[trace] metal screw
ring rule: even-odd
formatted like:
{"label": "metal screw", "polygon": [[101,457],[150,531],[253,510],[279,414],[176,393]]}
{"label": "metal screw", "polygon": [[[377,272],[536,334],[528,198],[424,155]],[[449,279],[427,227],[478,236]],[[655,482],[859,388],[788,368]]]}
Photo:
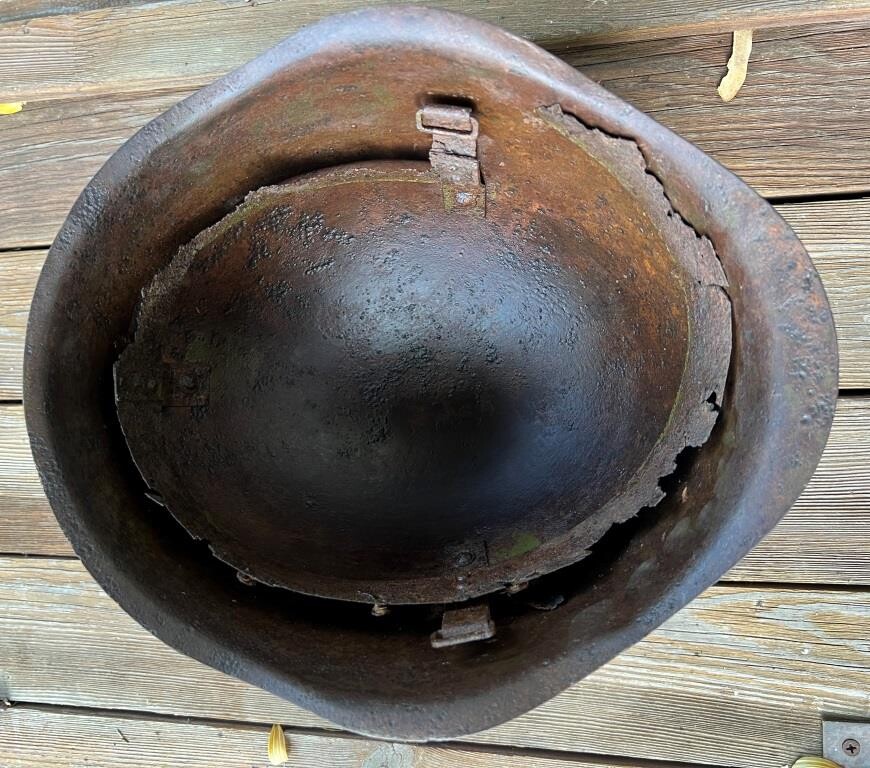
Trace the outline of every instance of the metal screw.
{"label": "metal screw", "polygon": [[847,754],[851,756],[855,756],[859,754],[861,749],[860,743],[856,740],[852,738],[847,738],[842,743],[842,750]]}

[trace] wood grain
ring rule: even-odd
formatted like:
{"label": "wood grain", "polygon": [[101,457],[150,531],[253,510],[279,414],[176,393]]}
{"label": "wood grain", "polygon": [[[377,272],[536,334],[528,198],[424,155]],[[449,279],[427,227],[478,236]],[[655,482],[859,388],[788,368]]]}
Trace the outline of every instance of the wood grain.
{"label": "wood grain", "polygon": [[45,251],[0,253],[0,400],[20,400],[22,396],[22,369],[26,326],[31,300],[45,255]]}
{"label": "wood grain", "polygon": [[586,74],[698,146],[768,197],[868,191],[870,184],[870,17],[863,22],[796,29],[755,29],[747,78],[736,99],[724,104],[716,91],[731,50],[731,35],[637,42],[620,46],[599,46],[562,52],[563,58]]}
{"label": "wood grain", "polygon": [[[4,0],[0,5],[0,25],[15,21],[21,21],[38,17],[64,15],[114,7],[129,6],[142,4],[145,0]],[[172,0],[146,0],[150,2],[167,2]]]}
{"label": "wood grain", "polygon": [[49,506],[34,465],[21,406],[0,406],[0,553],[72,555],[72,549],[59,527]]}
{"label": "wood grain", "polygon": [[142,94],[120,94],[93,99],[27,102],[23,111],[0,119],[0,240],[0,248],[24,247],[49,244],[87,181],[119,146],[147,122],[169,108],[189,92],[159,90]]}
{"label": "wood grain", "polygon": [[[858,585],[870,585],[870,415],[870,398],[848,397],[839,399],[834,426],[828,445],[814,477],[796,504],[769,536],[725,577],[726,581],[769,581]],[[0,553],[51,555],[72,555],[72,550],[56,522],[42,491],[31,456],[20,406],[0,406]]]}
{"label": "wood grain", "polygon": [[817,203],[783,204],[775,206],[801,239],[818,270],[830,301],[837,331],[840,360],[840,388],[870,387],[870,197],[861,199]]}
{"label": "wood grain", "polygon": [[[254,768],[267,765],[266,748],[269,726],[170,719],[151,716],[133,717],[126,715],[29,706],[13,706],[0,716],[0,750],[4,768],[31,768],[38,763],[56,768],[80,768],[84,765],[122,765],[126,768]],[[453,745],[429,746],[378,742],[343,736],[287,731],[288,768],[640,768],[640,763],[628,761],[597,760],[567,755],[556,758],[524,753],[496,752]]]}
{"label": "wood grain", "polygon": [[[467,740],[473,742],[753,768],[782,768],[801,754],[820,752],[820,714],[859,719],[869,717],[870,592],[812,589],[801,590],[719,587],[709,590],[653,634],[586,679],[527,715]],[[207,668],[169,649],[127,617],[95,584],[76,560],[1,558],[0,563],[0,658],[4,658],[3,695],[12,700],[98,708],[321,728],[328,724],[296,707]]]}
{"label": "wood grain", "polygon": [[[731,48],[729,35],[566,49],[566,58],[596,80],[694,142],[766,195],[799,195],[870,190],[870,59],[870,16],[862,23],[757,31],[749,76],[738,98],[725,105],[715,92]],[[27,102],[22,112],[0,119],[0,248],[48,245],[80,191],[109,155],[139,128],[224,69],[207,76],[188,77],[188,85],[171,87],[172,77],[145,91],[50,97],[43,93]],[[245,49],[247,58],[256,51]]]}
{"label": "wood grain", "polygon": [[[840,383],[843,388],[870,387],[870,197],[863,199],[801,204],[783,204],[776,207],[802,239],[819,270],[831,303],[837,329],[840,352]],[[45,254],[44,250],[0,253],[0,401],[21,399],[21,371],[28,307]]]}
{"label": "wood grain", "polygon": [[822,458],[811,481],[791,510],[765,539],[726,575],[726,580],[870,585],[870,398],[841,398],[838,403],[834,427]]}
{"label": "wood grain", "polygon": [[[0,26],[0,72],[5,73],[0,92],[25,100],[82,90],[116,92],[153,83],[181,85],[208,80],[250,59],[300,28],[327,15],[359,7],[357,0],[194,0],[184,3],[159,3],[13,21]],[[737,26],[765,27],[849,20],[863,17],[870,8],[868,0],[763,0],[736,3],[729,0],[618,0],[611,2],[585,0],[581,4],[552,0],[534,3],[496,2],[485,0],[437,0],[428,4],[462,12],[499,25],[510,31],[551,48],[577,43],[606,43],[679,37],[684,35],[729,32]],[[369,5],[382,4],[380,0],[372,0]]]}

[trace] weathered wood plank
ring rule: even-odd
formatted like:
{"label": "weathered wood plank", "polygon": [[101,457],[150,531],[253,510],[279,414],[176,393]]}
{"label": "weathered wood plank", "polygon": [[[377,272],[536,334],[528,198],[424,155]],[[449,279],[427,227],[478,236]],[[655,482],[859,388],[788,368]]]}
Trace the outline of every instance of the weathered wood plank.
{"label": "weathered wood plank", "polygon": [[775,206],[778,211],[794,229],[816,265],[830,301],[837,331],[840,361],[840,388],[870,388],[870,197],[860,199],[815,203],[783,204]]}
{"label": "weathered wood plank", "polygon": [[[566,57],[589,75],[696,143],[767,195],[797,195],[870,190],[870,54],[870,17],[862,23],[757,31],[748,79],[736,100],[724,105],[715,91],[731,46],[729,35],[600,46],[566,51]],[[82,187],[115,149],[141,126],[213,77],[197,75],[181,86],[170,76],[145,92],[49,97],[43,92],[26,104],[23,111],[0,120],[0,248],[48,245]],[[216,54],[194,56],[194,61],[211,61]],[[245,58],[257,51],[243,46]],[[185,62],[174,64],[185,71]]]}
{"label": "weathered wood plank", "polygon": [[27,320],[32,297],[46,251],[25,251],[0,254],[0,400],[20,400],[22,396],[22,373],[24,346]]}
{"label": "weathered wood plank", "polygon": [[0,406],[0,553],[63,555],[73,555],[72,549],[59,527],[49,506],[36,471],[33,461],[21,406]]}
{"label": "weathered wood plank", "polygon": [[0,5],[0,25],[15,21],[22,21],[39,17],[64,15],[115,7],[140,5],[146,2],[169,2],[173,0],[4,0]]}
{"label": "weathered wood plank", "polygon": [[839,398],[834,427],[822,458],[810,483],[790,511],[766,538],[726,575],[727,580],[746,581],[846,584],[870,584],[870,398]]}
{"label": "weathered wood plank", "polygon": [[766,196],[790,196],[870,190],[870,17],[859,23],[789,29],[755,30],[747,78],[737,97],[730,104],[722,102],[716,90],[730,51],[731,35],[641,42],[623,46],[589,47],[576,52],[562,52],[565,59],[592,78],[703,149]]}
{"label": "weathered wood plank", "polygon": [[[726,576],[724,580],[870,585],[870,455],[870,398],[840,398],[831,437],[815,476],[797,503],[768,537]],[[0,407],[0,552],[21,554],[72,555],[72,550],[57,525],[42,491],[30,454],[21,406]]]}
{"label": "weathered wood plank", "polygon": [[[717,587],[708,591],[652,635],[585,680],[529,714],[469,739],[475,742],[754,768],[781,768],[802,753],[820,752],[820,714],[870,718],[870,664],[870,592]],[[0,559],[0,658],[4,658],[3,694],[11,700],[256,722],[279,722],[297,726],[329,727],[324,721],[272,696],[209,669],[170,650],[133,622],[97,587],[76,560],[5,558]]]}
{"label": "weathered wood plank", "polygon": [[[61,768],[80,768],[85,765],[109,766],[122,765],[126,768],[246,768],[266,765],[269,726],[168,719],[146,715],[137,717],[103,712],[86,712],[24,705],[13,707],[0,714],[0,754],[4,768],[32,768],[37,764]],[[629,761],[593,760],[567,755],[556,758],[532,754],[464,748],[457,745],[430,746],[377,742],[359,738],[287,731],[288,759],[287,768],[474,768],[639,768],[639,764]]]}
{"label": "weathered wood plank", "polygon": [[119,94],[93,99],[86,98],[61,101],[39,101],[26,103],[23,111],[0,119],[0,248],[24,247],[49,244],[84,186],[114,151],[149,120],[166,110],[189,92],[159,90],[154,92],[135,94]]}
{"label": "weathered wood plank", "polygon": [[[802,204],[784,204],[777,207],[804,242],[820,272],[831,302],[839,339],[841,388],[870,387],[870,197],[863,199]],[[0,254],[0,399],[12,400],[21,398],[21,369],[28,308],[45,252],[40,250]]]}
{"label": "weathered wood plank", "polygon": [[[50,16],[10,22],[0,26],[0,70],[5,76],[0,88],[6,95],[27,99],[87,89],[113,93],[146,83],[185,84],[209,79],[238,65],[300,28],[329,14],[359,7],[357,0],[193,0],[187,2],[112,8],[62,16]],[[608,43],[727,32],[738,26],[760,28],[862,18],[870,8],[868,0],[763,0],[736,4],[728,0],[658,0],[584,3],[584,7],[561,0],[534,3],[492,2],[485,0],[437,0],[428,4],[455,10],[491,22],[544,45],[557,48],[572,43]]]}

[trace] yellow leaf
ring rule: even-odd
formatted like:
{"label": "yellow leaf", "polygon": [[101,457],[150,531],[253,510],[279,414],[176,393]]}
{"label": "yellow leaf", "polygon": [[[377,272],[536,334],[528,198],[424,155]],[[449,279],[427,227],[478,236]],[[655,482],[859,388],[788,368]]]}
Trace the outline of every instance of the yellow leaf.
{"label": "yellow leaf", "polygon": [[285,736],[282,727],[278,724],[274,724],[271,729],[268,742],[268,757],[271,764],[279,765],[288,761],[288,754]]}
{"label": "yellow leaf", "polygon": [[728,102],[732,100],[743,85],[746,77],[749,57],[752,46],[752,30],[738,30],[733,33],[732,53],[727,63],[727,73],[720,82],[718,92],[723,101]]}
{"label": "yellow leaf", "polygon": [[841,766],[835,762],[819,756],[802,756],[793,764],[792,768],[841,768]]}
{"label": "yellow leaf", "polygon": [[0,102],[0,115],[11,115],[21,111],[26,102]]}

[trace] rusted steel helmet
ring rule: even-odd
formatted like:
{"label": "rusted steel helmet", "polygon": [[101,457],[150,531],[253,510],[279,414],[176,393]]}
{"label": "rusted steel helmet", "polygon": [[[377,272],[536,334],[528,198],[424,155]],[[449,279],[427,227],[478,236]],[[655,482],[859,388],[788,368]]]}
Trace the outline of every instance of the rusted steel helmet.
{"label": "rusted steel helmet", "polygon": [[454,737],[495,725],[544,701],[634,643],[722,575],[778,521],[810,478],[829,431],[838,383],[832,317],[819,278],[798,239],[766,202],[704,154],[547,53],[499,29],[454,14],[394,6],[332,17],[301,32],[152,121],[114,155],[83,192],[52,246],[33,301],[25,362],[26,417],[37,465],[57,518],[95,579],[140,623],[177,649],[362,733],[400,739]]}

